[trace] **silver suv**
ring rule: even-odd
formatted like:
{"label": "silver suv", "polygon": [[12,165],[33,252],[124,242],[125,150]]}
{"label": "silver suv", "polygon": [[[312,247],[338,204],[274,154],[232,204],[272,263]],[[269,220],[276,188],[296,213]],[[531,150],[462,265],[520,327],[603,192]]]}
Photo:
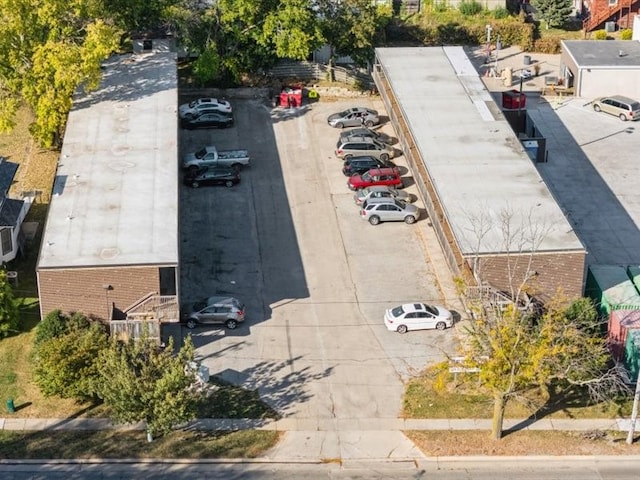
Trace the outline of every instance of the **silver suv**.
{"label": "silver suv", "polygon": [[382,221],[403,221],[408,224],[413,224],[419,218],[419,210],[415,205],[406,203],[393,198],[370,198],[363,203],[361,211],[361,219],[368,220],[371,225],[377,225]]}
{"label": "silver suv", "polygon": [[337,142],[335,154],[339,158],[346,160],[352,157],[359,156],[372,156],[386,162],[395,155],[395,150],[391,147],[380,142],[370,137],[358,136],[353,136],[343,141],[342,138]]}
{"label": "silver suv", "polygon": [[640,102],[634,100],[627,97],[617,95],[615,96],[599,98],[593,101],[593,109],[597,112],[604,112],[619,117],[622,121],[633,120],[638,120],[640,117]]}
{"label": "silver suv", "polygon": [[223,324],[230,329],[235,329],[239,323],[244,321],[245,317],[245,306],[237,299],[233,297],[216,296],[212,296],[195,303],[188,308],[184,315],[187,327],[192,329],[199,324]]}

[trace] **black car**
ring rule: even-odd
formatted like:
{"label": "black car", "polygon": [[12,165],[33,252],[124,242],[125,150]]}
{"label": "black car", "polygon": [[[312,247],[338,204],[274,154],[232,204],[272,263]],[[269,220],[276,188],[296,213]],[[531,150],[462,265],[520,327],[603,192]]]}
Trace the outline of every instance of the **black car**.
{"label": "black car", "polygon": [[201,186],[218,185],[224,185],[227,187],[231,187],[240,182],[240,176],[238,171],[230,167],[210,167],[208,168],[202,168],[191,173],[187,173],[184,178],[184,184],[193,188],[197,188]]}
{"label": "black car", "polygon": [[214,111],[206,111],[196,117],[191,118],[191,117],[182,119],[181,122],[182,127],[187,129],[210,128],[226,128],[234,125],[234,120],[232,115]]}
{"label": "black car", "polygon": [[345,176],[350,176],[358,174],[363,174],[371,169],[378,168],[392,167],[396,165],[389,161],[383,161],[374,157],[368,156],[355,156],[347,159],[344,163],[342,171]]}

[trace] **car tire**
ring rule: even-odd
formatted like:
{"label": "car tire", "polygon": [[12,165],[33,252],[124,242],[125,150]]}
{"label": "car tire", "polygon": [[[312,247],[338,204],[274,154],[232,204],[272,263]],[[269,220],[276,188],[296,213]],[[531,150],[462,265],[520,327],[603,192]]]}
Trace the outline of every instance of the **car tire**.
{"label": "car tire", "polygon": [[385,153],[384,153],[380,155],[380,159],[381,161],[387,163],[389,159],[389,155]]}
{"label": "car tire", "polygon": [[380,222],[380,218],[376,215],[374,215],[369,218],[369,223],[374,226],[379,224]]}
{"label": "car tire", "polygon": [[627,121],[627,118],[625,114],[621,113],[619,116],[620,120],[623,121]]}
{"label": "car tire", "polygon": [[238,171],[238,172],[242,170],[243,165],[239,163],[235,163],[230,166],[235,170]]}
{"label": "car tire", "polygon": [[231,330],[236,329],[238,325],[238,322],[234,319],[227,319],[225,323],[226,328],[230,329]]}
{"label": "car tire", "polygon": [[228,180],[225,182],[225,186],[229,188],[232,187],[233,187],[234,183],[230,180]]}
{"label": "car tire", "polygon": [[405,325],[399,325],[396,330],[398,333],[403,334],[407,332],[408,330],[407,326]]}
{"label": "car tire", "polygon": [[344,124],[341,122],[337,122],[339,123],[336,123],[335,127],[340,129],[344,128]]}
{"label": "car tire", "polygon": [[191,182],[191,187],[194,188],[199,188],[200,184],[198,183],[200,182],[195,181]]}
{"label": "car tire", "polygon": [[194,165],[188,167],[188,173],[194,175],[197,173],[198,169],[198,167]]}
{"label": "car tire", "polygon": [[345,162],[349,161],[352,157],[352,155],[350,154],[348,154],[344,156],[342,160]]}
{"label": "car tire", "polygon": [[195,320],[191,319],[189,319],[186,324],[187,328],[192,329],[194,329],[197,323]]}
{"label": "car tire", "polygon": [[593,108],[595,112],[600,112],[601,110],[600,106],[598,104],[594,104]]}
{"label": "car tire", "polygon": [[374,123],[370,120],[369,120],[364,123],[364,125],[369,128],[370,128],[374,126]]}
{"label": "car tire", "polygon": [[442,330],[446,329],[446,325],[445,322],[439,321],[441,322],[437,322],[435,328],[438,330]]}
{"label": "car tire", "polygon": [[415,223],[416,219],[413,215],[407,215],[409,216],[405,217],[404,222],[409,225]]}

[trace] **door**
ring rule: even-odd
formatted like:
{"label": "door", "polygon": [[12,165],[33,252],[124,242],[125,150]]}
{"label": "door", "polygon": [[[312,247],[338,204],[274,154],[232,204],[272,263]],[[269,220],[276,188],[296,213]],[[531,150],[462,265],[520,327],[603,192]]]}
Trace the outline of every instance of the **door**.
{"label": "door", "polygon": [[434,316],[427,312],[418,312],[417,324],[417,328],[422,329],[435,329],[435,323]]}

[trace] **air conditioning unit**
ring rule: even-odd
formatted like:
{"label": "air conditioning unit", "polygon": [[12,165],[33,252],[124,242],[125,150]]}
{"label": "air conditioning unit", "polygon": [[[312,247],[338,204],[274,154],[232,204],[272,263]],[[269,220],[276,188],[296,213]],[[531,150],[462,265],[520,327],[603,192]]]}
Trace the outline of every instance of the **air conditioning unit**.
{"label": "air conditioning unit", "polygon": [[608,21],[610,22],[605,22],[605,31],[610,33],[611,32],[615,32],[616,28],[616,23],[612,21]]}

